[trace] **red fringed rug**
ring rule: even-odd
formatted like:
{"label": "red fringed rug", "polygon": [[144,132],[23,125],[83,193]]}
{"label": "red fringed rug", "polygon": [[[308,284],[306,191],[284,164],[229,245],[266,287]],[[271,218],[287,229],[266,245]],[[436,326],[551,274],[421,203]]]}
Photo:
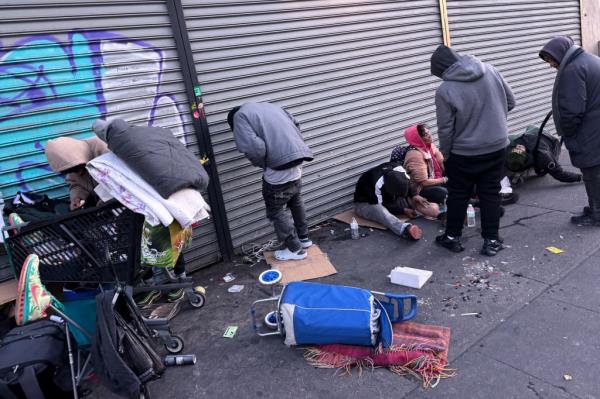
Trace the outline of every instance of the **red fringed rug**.
{"label": "red fringed rug", "polygon": [[440,379],[454,376],[455,370],[447,368],[447,359],[450,340],[450,329],[446,327],[427,325],[411,322],[403,322],[393,324],[394,338],[394,344],[391,348],[384,350],[359,346],[333,344],[329,345],[321,345],[305,348],[304,357],[312,366],[322,368],[337,368],[350,374],[352,367],[357,367],[361,373],[364,367],[386,367],[393,372],[400,375],[410,374],[422,380],[424,387],[434,387],[439,383]]}

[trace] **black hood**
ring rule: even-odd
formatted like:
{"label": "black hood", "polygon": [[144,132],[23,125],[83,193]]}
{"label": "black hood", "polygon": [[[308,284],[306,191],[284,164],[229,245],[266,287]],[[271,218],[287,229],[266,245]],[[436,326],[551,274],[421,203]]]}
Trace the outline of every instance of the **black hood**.
{"label": "black hood", "polygon": [[539,53],[539,56],[544,60],[544,55],[549,56],[555,60],[556,62],[560,64],[568,50],[575,44],[572,38],[568,36],[559,36],[549,41],[542,49]]}
{"label": "black hood", "polygon": [[452,65],[460,59],[460,55],[455,51],[449,47],[442,44],[436,49],[431,58],[431,71],[432,75],[442,78],[443,73]]}

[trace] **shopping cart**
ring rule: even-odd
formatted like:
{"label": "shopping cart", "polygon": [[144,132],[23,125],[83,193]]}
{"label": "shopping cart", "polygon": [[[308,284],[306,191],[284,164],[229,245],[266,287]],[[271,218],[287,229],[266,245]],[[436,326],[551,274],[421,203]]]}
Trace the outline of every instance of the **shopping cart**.
{"label": "shopping cart", "polygon": [[[130,296],[135,292],[131,287],[136,283],[140,272],[141,235],[144,217],[130,210],[114,199],[100,206],[78,211],[43,222],[17,224],[8,228],[9,234],[5,241],[10,260],[18,276],[23,263],[29,254],[36,254],[40,260],[39,272],[42,283],[88,283],[100,286],[107,284],[113,284],[116,290]],[[167,319],[144,319],[145,323],[170,353],[179,353],[185,344],[182,338],[171,333]],[[170,288],[182,288],[193,291],[191,279],[187,281],[166,285]],[[194,305],[204,304],[204,297],[201,293],[192,292]],[[141,287],[139,291],[164,288],[156,285],[155,287]]]}

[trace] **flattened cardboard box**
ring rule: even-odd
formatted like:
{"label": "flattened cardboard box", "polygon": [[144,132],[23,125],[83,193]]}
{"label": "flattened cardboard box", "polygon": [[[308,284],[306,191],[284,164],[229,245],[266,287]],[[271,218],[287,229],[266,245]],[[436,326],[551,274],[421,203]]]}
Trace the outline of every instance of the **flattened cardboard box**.
{"label": "flattened cardboard box", "polygon": [[290,261],[279,261],[273,258],[273,252],[265,252],[265,258],[267,263],[274,269],[281,271],[283,275],[280,284],[286,284],[293,281],[303,281],[332,275],[338,272],[330,262],[327,254],[323,253],[317,245],[312,245],[308,250],[308,257],[302,260]]}

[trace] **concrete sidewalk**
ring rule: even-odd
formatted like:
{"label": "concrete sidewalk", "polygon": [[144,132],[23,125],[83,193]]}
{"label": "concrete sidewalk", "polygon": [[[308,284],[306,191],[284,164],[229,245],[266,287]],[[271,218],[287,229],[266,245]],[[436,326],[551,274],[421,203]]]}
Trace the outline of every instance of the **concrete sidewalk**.
{"label": "concrete sidewalk", "polygon": [[[163,378],[150,386],[154,396],[162,398],[487,398],[600,398],[600,382],[596,370],[600,353],[600,289],[597,284],[600,279],[600,228],[577,227],[569,223],[570,214],[579,212],[586,201],[583,184],[566,185],[546,177],[531,179],[517,190],[521,197],[517,204],[508,206],[502,222],[501,234],[508,248],[492,259],[479,255],[481,241],[477,228],[465,230],[467,250],[458,255],[435,246],[432,241],[441,229],[437,222],[417,220],[425,233],[423,241],[412,243],[400,239],[389,232],[362,230],[369,235],[356,241],[350,239],[345,225],[335,222],[316,231],[312,237],[329,256],[339,274],[319,280],[328,283],[351,285],[381,291],[413,293],[419,297],[419,312],[414,321],[447,326],[452,329],[450,365],[459,371],[454,378],[443,380],[435,389],[423,390],[415,379],[397,376],[384,368],[340,377],[333,370],[312,368],[303,359],[301,350],[284,347],[281,338],[256,336],[251,328],[249,310],[251,302],[270,295],[257,281],[257,275],[267,267],[262,264],[251,267],[240,262],[215,266],[194,275],[199,283],[207,287],[207,305],[199,310],[185,309],[173,323],[173,330],[186,339],[185,353],[195,353],[199,359],[197,365],[168,369]],[[386,277],[392,268],[400,264],[434,271],[433,277],[420,291],[391,285]],[[237,325],[239,329],[233,340],[221,337],[228,325]],[[242,293],[228,293],[227,288],[233,284],[245,284]],[[238,276],[234,282],[224,283],[222,278],[229,271]],[[548,246],[555,246],[564,250],[562,254],[553,254],[544,249]],[[102,388],[94,397],[109,397]],[[481,316],[460,316],[477,311]]]}

